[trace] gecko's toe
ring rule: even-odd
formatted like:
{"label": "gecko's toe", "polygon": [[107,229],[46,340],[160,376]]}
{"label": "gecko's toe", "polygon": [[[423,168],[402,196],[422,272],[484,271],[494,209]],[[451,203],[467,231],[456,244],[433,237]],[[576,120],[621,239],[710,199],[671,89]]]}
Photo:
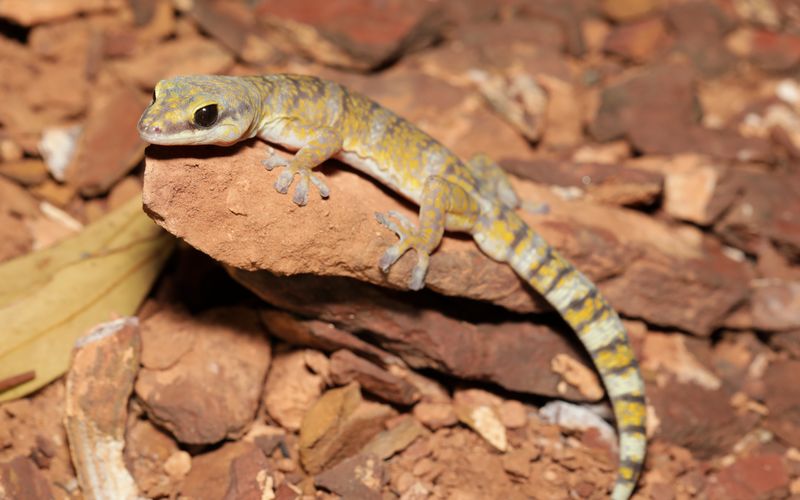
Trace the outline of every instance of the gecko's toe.
{"label": "gecko's toe", "polygon": [[308,185],[308,181],[306,177],[301,176],[297,184],[292,198],[294,203],[300,206],[305,206],[308,201],[308,193],[309,189]]}
{"label": "gecko's toe", "polygon": [[269,171],[271,171],[276,168],[283,167],[287,166],[288,162],[284,159],[277,156],[271,156],[261,161],[262,165]]}
{"label": "gecko's toe", "polygon": [[275,183],[275,187],[278,192],[282,194],[286,194],[289,188],[292,183],[294,177],[294,173],[288,170],[281,172],[281,173]]}
{"label": "gecko's toe", "polygon": [[318,176],[311,172],[310,177],[311,183],[317,188],[322,198],[328,198],[330,194],[330,190],[324,181],[319,178]]}

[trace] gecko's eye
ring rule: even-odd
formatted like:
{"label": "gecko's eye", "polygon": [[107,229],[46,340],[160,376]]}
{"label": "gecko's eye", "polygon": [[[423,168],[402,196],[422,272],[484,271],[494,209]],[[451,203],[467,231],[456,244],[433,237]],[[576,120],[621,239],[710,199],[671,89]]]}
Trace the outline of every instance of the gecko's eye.
{"label": "gecko's eye", "polygon": [[209,104],[196,110],[194,114],[194,120],[195,124],[201,127],[206,128],[213,126],[216,122],[218,118],[218,108],[217,104]]}

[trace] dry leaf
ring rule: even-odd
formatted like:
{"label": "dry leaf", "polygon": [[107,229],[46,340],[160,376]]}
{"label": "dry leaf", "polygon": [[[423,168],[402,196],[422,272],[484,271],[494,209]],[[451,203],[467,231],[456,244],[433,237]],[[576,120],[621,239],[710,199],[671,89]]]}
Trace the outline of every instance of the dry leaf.
{"label": "dry leaf", "polygon": [[77,235],[50,248],[0,264],[0,377],[0,381],[31,370],[35,371],[35,379],[0,393],[0,402],[23,396],[43,386],[66,372],[75,340],[103,321],[134,314],[158,275],[173,246],[174,240],[159,228],[142,212],[140,199],[136,197],[107,216],[93,224]]}

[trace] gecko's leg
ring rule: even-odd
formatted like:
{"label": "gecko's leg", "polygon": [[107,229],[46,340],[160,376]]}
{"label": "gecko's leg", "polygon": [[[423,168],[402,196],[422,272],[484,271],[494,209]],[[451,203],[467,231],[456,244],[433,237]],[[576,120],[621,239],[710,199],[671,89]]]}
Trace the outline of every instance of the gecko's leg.
{"label": "gecko's leg", "polygon": [[541,215],[549,213],[549,206],[545,203],[526,202],[523,206],[510,183],[507,173],[495,162],[485,154],[477,154],[467,162],[467,166],[479,181],[480,190],[482,194],[498,199],[502,204],[509,208],[514,209],[518,208],[522,205],[525,210],[532,213]]}
{"label": "gecko's leg", "polygon": [[287,160],[276,156],[273,151],[269,157],[262,161],[267,170],[272,170],[277,167],[284,167],[275,183],[276,190],[282,194],[286,194],[294,179],[295,175],[300,176],[294,192],[293,201],[300,206],[306,205],[308,200],[309,182],[316,186],[323,198],[327,198],[329,194],[329,187],[311,170],[341,151],[343,138],[340,133],[332,128],[307,126],[290,120],[284,126],[284,131],[296,137],[305,138],[303,146],[299,148],[293,157]]}
{"label": "gecko's leg", "polygon": [[495,162],[488,156],[484,154],[476,154],[467,162],[467,166],[479,181],[480,189],[483,194],[491,196],[497,199],[505,206],[513,209],[519,207],[520,203],[517,195],[509,181],[506,172]]}
{"label": "gecko's leg", "polygon": [[409,288],[413,290],[420,290],[424,285],[430,255],[440,243],[445,229],[468,231],[472,227],[477,219],[479,211],[477,203],[466,191],[438,176],[430,176],[425,181],[420,201],[419,226],[417,227],[403,215],[393,211],[386,214],[376,213],[376,220],[397,234],[400,240],[386,251],[380,260],[379,265],[382,271],[386,272],[408,250],[415,249],[418,261],[412,271]]}

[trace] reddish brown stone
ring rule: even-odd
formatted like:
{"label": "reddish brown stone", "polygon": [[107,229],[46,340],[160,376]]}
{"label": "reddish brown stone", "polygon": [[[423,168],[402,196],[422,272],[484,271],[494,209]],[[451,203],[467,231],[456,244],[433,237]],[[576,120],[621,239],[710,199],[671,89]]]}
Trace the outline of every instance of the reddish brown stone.
{"label": "reddish brown stone", "polygon": [[381,431],[385,422],[396,413],[388,406],[362,400],[358,384],[354,384],[345,387],[331,390],[324,394],[306,414],[303,420],[299,435],[300,456],[304,469],[310,473],[316,474],[356,454],[370,439]]}
{"label": "reddish brown stone", "polygon": [[590,131],[597,140],[606,141],[626,136],[637,150],[652,154],[675,154],[687,152],[699,152],[718,158],[743,161],[772,161],[773,155],[769,142],[762,139],[743,137],[732,131],[706,129],[699,125],[700,113],[694,88],[695,80],[690,70],[681,65],[666,65],[648,68],[631,77],[604,89],[597,114],[590,125]]}
{"label": "reddish brown stone", "polygon": [[508,159],[500,162],[504,169],[520,177],[528,179],[539,184],[578,188],[583,192],[586,199],[598,202],[626,206],[652,205],[661,194],[664,180],[661,174],[614,164],[582,163],[567,163],[551,160],[520,160]]}
{"label": "reddish brown stone", "polygon": [[669,6],[666,12],[666,18],[675,32],[677,40],[677,48],[688,56],[694,67],[701,73],[708,76],[716,76],[730,69],[735,62],[735,58],[726,48],[723,42],[723,37],[734,25],[731,18],[727,15],[713,2],[687,2]]}
{"label": "reddish brown stone", "polygon": [[658,437],[691,450],[697,458],[702,459],[730,452],[733,445],[748,431],[752,428],[757,417],[745,418],[735,414],[729,402],[729,396],[719,390],[711,391],[694,384],[683,384],[672,381],[663,387],[652,385],[648,387],[648,398],[654,409],[659,422]]}
{"label": "reddish brown stone", "polygon": [[232,269],[236,278],[272,304],[301,314],[317,316],[353,331],[369,330],[377,334],[373,338],[382,348],[396,354],[413,368],[432,368],[461,377],[490,380],[512,390],[563,396],[579,400],[586,398],[570,385],[563,394],[558,388],[562,378],[550,369],[550,361],[560,352],[580,361],[584,355],[567,340],[570,334],[565,328],[562,336],[550,327],[523,322],[476,325],[448,317],[433,309],[415,307],[394,298],[390,293],[351,280],[302,276],[278,278],[265,273],[249,273]]}
{"label": "reddish brown stone", "polygon": [[55,498],[50,487],[49,483],[36,466],[32,460],[26,457],[19,456],[8,462],[0,464],[0,494],[9,499],[22,498],[33,500],[51,500]]}
{"label": "reddish brown stone", "polygon": [[715,226],[714,231],[722,237],[726,243],[752,254],[757,254],[764,236],[772,241],[778,250],[789,258],[796,258],[800,253],[800,195],[800,177],[781,173],[763,172],[748,170],[735,170],[730,173],[743,193]]}
{"label": "reddish brown stone", "polygon": [[643,20],[619,26],[611,32],[605,42],[605,50],[610,53],[618,55],[635,62],[641,63],[649,60],[657,54],[659,50],[665,48],[668,40],[666,25],[660,17],[654,17]]}
{"label": "reddish brown stone", "polygon": [[182,496],[196,500],[218,500],[225,497],[231,482],[233,470],[232,465],[237,458],[261,452],[254,444],[244,441],[228,442],[220,448],[193,457],[191,470],[179,487],[177,493]]}
{"label": "reddish brown stone", "polygon": [[713,485],[709,490],[709,499],[723,499],[740,500],[759,498],[770,498],[784,495],[788,492],[790,477],[783,457],[777,454],[758,454],[739,458],[730,466],[720,471],[717,477],[718,483]]}
{"label": "reddish brown stone", "polygon": [[137,92],[123,86],[120,90],[111,95],[100,98],[93,102],[73,160],[67,171],[67,182],[78,188],[83,196],[96,196],[105,192],[139,162],[143,156],[145,144],[139,137],[135,127],[146,103]]}
{"label": "reddish brown stone", "polygon": [[346,350],[338,350],[331,357],[331,376],[334,383],[338,385],[345,385],[353,381],[358,382],[364,391],[371,393],[386,401],[402,405],[410,405],[419,400],[420,394],[413,385],[376,365]]}
{"label": "reddish brown stone", "polygon": [[782,440],[795,447],[800,446],[800,428],[797,423],[800,422],[800,385],[790,382],[797,380],[800,375],[800,361],[791,360],[773,362],[766,370],[763,380],[765,391],[765,403],[769,411],[766,421],[767,427],[771,430]]}
{"label": "reddish brown stone", "polygon": [[794,281],[775,279],[755,280],[752,283],[752,295],[750,299],[752,309],[753,327],[760,330],[779,331],[794,330],[800,328],[800,281]]}
{"label": "reddish brown stone", "polygon": [[381,489],[387,481],[387,475],[384,469],[382,461],[375,455],[368,455],[360,454],[343,461],[331,468],[315,476],[315,484],[344,498],[355,498],[367,500],[378,500],[382,498]]}
{"label": "reddish brown stone", "polygon": [[[256,311],[237,308],[212,310],[196,318],[183,313],[166,310],[148,318],[142,325],[143,350],[142,359],[143,367],[136,383],[136,392],[151,419],[172,432],[180,442],[196,444],[214,443],[226,438],[240,436],[255,416],[261,390],[270,360],[270,345],[261,328]],[[214,353],[212,363],[208,358],[209,353]]]}
{"label": "reddish brown stone", "polygon": [[270,485],[265,484],[265,475],[268,471],[269,467],[267,460],[260,448],[253,448],[245,453],[236,457],[230,464],[230,482],[223,500],[261,500],[266,497],[265,492],[265,488],[270,488],[270,493],[272,493]]}
{"label": "reddish brown stone", "polygon": [[325,64],[366,70],[373,68],[399,57],[409,50],[424,47],[439,37],[445,21],[441,11],[432,8],[430,3],[420,0],[411,2],[394,0],[377,4],[369,1],[319,0],[306,0],[291,2],[270,0],[259,3],[255,14],[273,30],[280,30],[296,45],[298,50]]}

